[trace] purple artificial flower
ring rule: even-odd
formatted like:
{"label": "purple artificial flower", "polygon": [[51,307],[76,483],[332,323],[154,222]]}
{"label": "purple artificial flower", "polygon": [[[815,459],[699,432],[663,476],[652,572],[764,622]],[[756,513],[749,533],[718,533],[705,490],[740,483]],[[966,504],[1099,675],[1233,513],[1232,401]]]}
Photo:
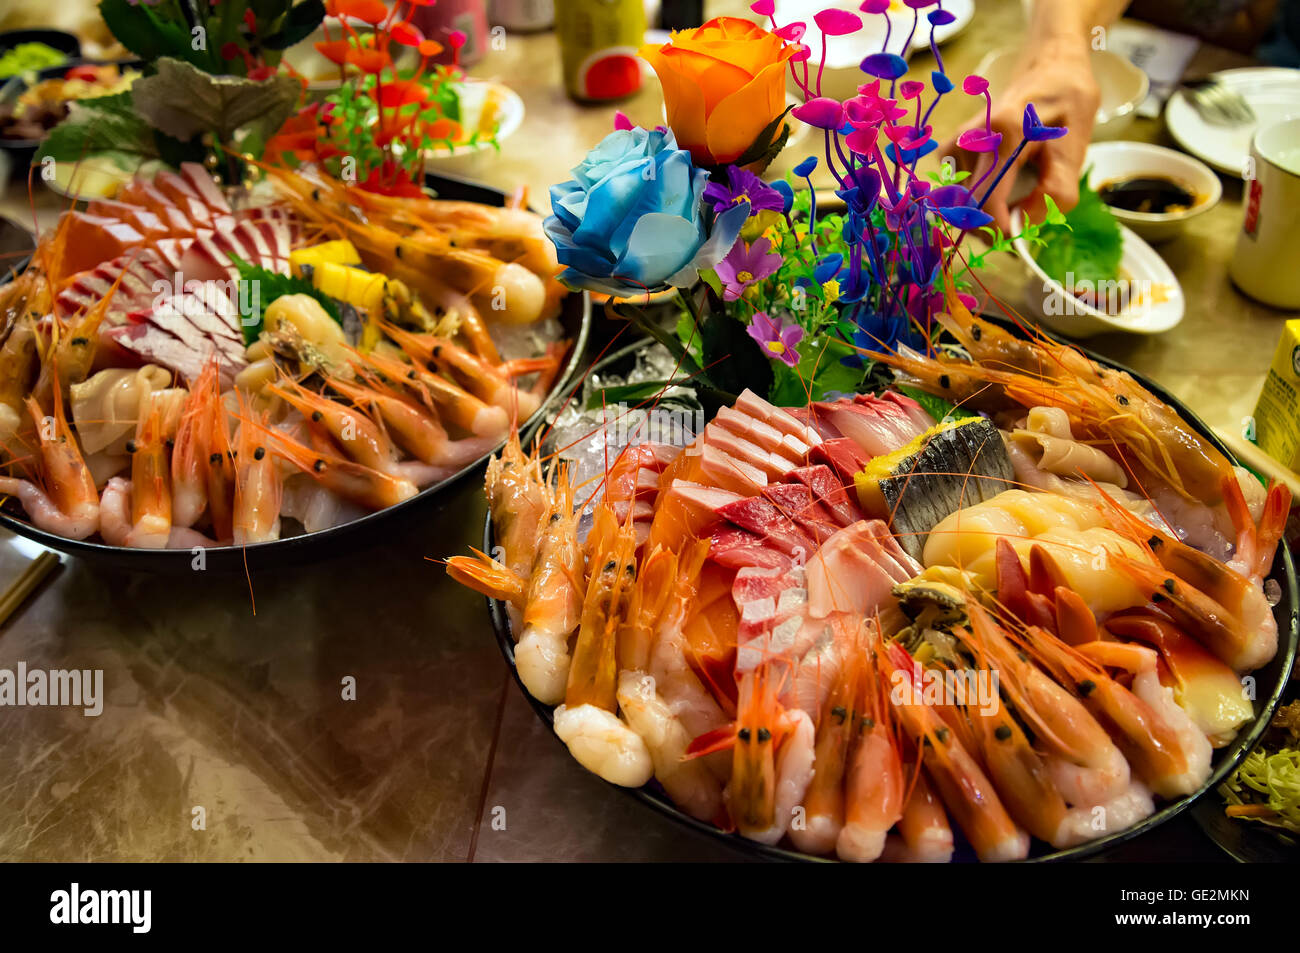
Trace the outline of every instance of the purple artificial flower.
{"label": "purple artificial flower", "polygon": [[750,204],[751,214],[766,210],[783,212],[785,207],[783,196],[775,189],[765,183],[757,176],[743,168],[732,165],[727,170],[730,186],[711,180],[704,192],[704,199],[716,212],[746,201]]}
{"label": "purple artificial flower", "polygon": [[925,204],[942,219],[955,227],[965,230],[981,227],[992,221],[992,217],[978,208],[970,191],[962,186],[953,184],[931,190],[925,198]]}
{"label": "purple artificial flower", "polygon": [[802,339],[804,333],[802,328],[795,324],[782,327],[780,320],[769,317],[765,312],[757,311],[753,317],[747,333],[760,345],[768,358],[779,359],[792,368],[797,365],[800,357],[795,347]]}
{"label": "purple artificial flower", "polygon": [[976,74],[969,74],[963,81],[963,91],[969,95],[976,96],[983,95],[987,92],[989,85],[987,79]]}
{"label": "purple artificial flower", "polygon": [[890,5],[890,0],[863,0],[859,7],[860,11],[873,14],[884,14],[888,12]]}
{"label": "purple artificial flower", "polygon": [[1044,125],[1041,121],[1033,104],[1030,103],[1026,105],[1023,117],[1023,138],[1027,141],[1035,142],[1056,139],[1065,135],[1069,130],[1065,127],[1052,127]]}
{"label": "purple artificial flower", "polygon": [[724,301],[738,300],[749,286],[775,273],[782,263],[782,255],[771,252],[771,244],[768,239],[759,237],[752,245],[747,246],[743,239],[736,242],[729,253],[715,266],[715,271],[724,286]]}

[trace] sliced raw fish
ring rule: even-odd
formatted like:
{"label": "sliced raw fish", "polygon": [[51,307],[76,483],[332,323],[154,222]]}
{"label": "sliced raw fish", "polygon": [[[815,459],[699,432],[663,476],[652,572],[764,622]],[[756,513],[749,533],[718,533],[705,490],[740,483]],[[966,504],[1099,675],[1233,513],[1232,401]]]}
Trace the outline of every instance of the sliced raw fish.
{"label": "sliced raw fish", "polygon": [[851,485],[856,475],[869,461],[870,457],[866,455],[858,443],[850,438],[845,437],[826,441],[813,449],[809,457],[811,463],[827,465],[844,485]]}
{"label": "sliced raw fish", "polygon": [[218,214],[231,214],[231,209],[223,193],[211,176],[201,165],[191,162],[182,162],[179,168],[180,175],[188,186],[193,190],[209,209]]}
{"label": "sliced raw fish", "polygon": [[800,468],[787,475],[787,479],[807,486],[818,503],[824,506],[839,526],[847,526],[864,518],[856,497],[856,492],[837,477],[830,467],[821,464]]}
{"label": "sliced raw fish", "polygon": [[735,409],[762,420],[779,431],[793,436],[810,446],[814,446],[821,442],[821,437],[814,430],[798,420],[785,410],[774,406],[747,388],[738,397],[735,404]]}

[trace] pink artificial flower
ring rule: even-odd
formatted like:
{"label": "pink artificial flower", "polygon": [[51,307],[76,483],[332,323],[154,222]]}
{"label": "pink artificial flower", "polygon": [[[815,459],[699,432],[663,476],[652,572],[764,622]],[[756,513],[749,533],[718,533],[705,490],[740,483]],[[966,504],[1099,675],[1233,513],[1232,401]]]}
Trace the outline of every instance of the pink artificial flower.
{"label": "pink artificial flower", "polygon": [[783,260],[780,254],[772,253],[770,240],[761,237],[748,247],[743,240],[738,240],[727,255],[714,268],[724,287],[724,301],[738,300],[749,286],[773,274],[780,266]]}
{"label": "pink artificial flower", "polygon": [[780,320],[769,317],[765,312],[757,311],[753,316],[748,333],[760,346],[769,358],[780,360],[792,368],[798,364],[799,356],[796,347],[803,337],[803,329],[796,324],[792,324],[782,327]]}

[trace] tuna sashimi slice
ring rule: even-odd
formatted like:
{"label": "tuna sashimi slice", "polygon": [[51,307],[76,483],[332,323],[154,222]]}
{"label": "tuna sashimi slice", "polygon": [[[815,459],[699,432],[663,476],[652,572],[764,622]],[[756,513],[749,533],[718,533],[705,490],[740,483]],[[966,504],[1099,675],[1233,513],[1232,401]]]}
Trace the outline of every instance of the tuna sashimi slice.
{"label": "tuna sashimi slice", "polygon": [[700,453],[700,471],[702,478],[708,481],[711,485],[736,492],[746,496],[756,495],[769,482],[763,471],[706,443]]}
{"label": "tuna sashimi slice", "polygon": [[722,428],[713,422],[705,427],[705,440],[707,444],[764,472],[769,479],[778,479],[799,464],[768,451],[733,432]]}
{"label": "tuna sashimi slice", "polygon": [[783,433],[764,421],[732,408],[723,406],[719,410],[713,422],[735,434],[763,448],[764,450],[801,461],[807,454],[809,447],[795,436]]}
{"label": "tuna sashimi slice", "polygon": [[719,530],[712,535],[709,559],[724,567],[739,569],[746,567],[761,567],[771,569],[786,570],[794,565],[790,557],[767,545],[755,535],[732,525]]}
{"label": "tuna sashimi slice", "polygon": [[787,479],[796,481],[808,487],[819,504],[825,507],[835,521],[841,526],[847,526],[864,518],[854,490],[845,485],[830,468],[824,465],[814,465],[796,470],[787,475]]}
{"label": "tuna sashimi slice", "polygon": [[811,428],[802,423],[786,411],[771,404],[747,388],[736,400],[735,409],[762,420],[779,431],[796,437],[809,446],[814,446],[821,442],[821,437]]}
{"label": "tuna sashimi slice", "polygon": [[774,504],[764,497],[756,496],[733,502],[721,508],[718,512],[721,517],[739,527],[753,533],[768,545],[800,560],[806,560],[815,549],[813,540]]}
{"label": "tuna sashimi slice", "polygon": [[855,474],[863,469],[869,458],[855,441],[846,437],[827,441],[814,448],[810,456],[810,462],[828,465],[842,484],[851,485]]}

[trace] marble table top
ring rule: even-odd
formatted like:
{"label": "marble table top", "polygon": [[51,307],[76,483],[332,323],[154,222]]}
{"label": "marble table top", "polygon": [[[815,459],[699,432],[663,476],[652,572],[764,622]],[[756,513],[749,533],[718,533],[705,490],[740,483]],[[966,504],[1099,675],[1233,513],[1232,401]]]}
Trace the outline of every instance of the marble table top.
{"label": "marble table top", "polygon": [[[496,646],[481,598],[450,583],[437,561],[478,542],[485,513],[476,474],[398,526],[384,544],[341,551],[314,565],[231,575],[194,571],[172,576],[136,574],[71,558],[0,631],[0,667],[102,669],[105,698],[98,717],[70,708],[0,707],[0,860],[523,860],[732,861],[743,858],[726,845],[687,831],[581,770],[530,710]],[[1091,346],[1157,379],[1216,427],[1232,428],[1251,410],[1285,316],[1244,299],[1229,283],[1224,271],[1241,214],[1241,183],[1225,181],[1224,202],[1161,251],[1182,282],[1189,308],[1182,327],[1158,338],[1096,337]],[[510,37],[473,72],[509,81],[526,101],[525,123],[499,154],[449,161],[445,170],[505,187],[528,184],[535,204],[612,124],[612,108],[580,107],[567,99],[558,80],[558,56],[552,34]],[[960,75],[1023,31],[1017,3],[982,0],[977,23],[943,50],[950,72]],[[1111,860],[1224,860],[1189,819],[1181,818],[1107,856]],[[25,541],[0,532],[0,580],[16,577],[34,549]],[[654,80],[621,108],[636,121],[652,125],[663,116]],[[0,211],[30,222],[26,195],[11,187]],[[1164,142],[1160,122],[1139,119],[1130,137]],[[57,197],[37,193],[37,218],[47,224],[61,207]],[[1205,49],[1193,68],[1237,65],[1226,53]],[[710,4],[710,13],[735,11],[728,4]],[[1018,280],[1010,260],[1007,287]]]}

